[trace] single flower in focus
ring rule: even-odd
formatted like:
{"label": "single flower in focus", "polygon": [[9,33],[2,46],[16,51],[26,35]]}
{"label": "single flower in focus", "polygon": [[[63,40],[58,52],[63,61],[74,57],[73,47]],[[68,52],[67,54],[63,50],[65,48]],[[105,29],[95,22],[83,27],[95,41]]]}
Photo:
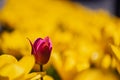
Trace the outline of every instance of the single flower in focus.
{"label": "single flower in focus", "polygon": [[36,39],[33,45],[31,41],[30,40],[31,47],[32,45],[32,50],[31,54],[33,54],[35,58],[37,64],[38,64],[42,65],[47,63],[50,57],[51,52],[52,48],[52,45],[50,40],[49,37],[45,37],[44,39],[40,38]]}

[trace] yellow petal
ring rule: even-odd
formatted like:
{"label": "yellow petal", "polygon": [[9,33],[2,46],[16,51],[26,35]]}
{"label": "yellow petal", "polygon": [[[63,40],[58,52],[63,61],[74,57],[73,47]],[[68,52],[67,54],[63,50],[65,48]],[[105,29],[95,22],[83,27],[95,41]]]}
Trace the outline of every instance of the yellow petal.
{"label": "yellow petal", "polygon": [[[50,76],[46,75],[42,78],[45,80],[55,80]],[[40,80],[41,75],[39,74],[37,75],[31,79],[29,80]]]}
{"label": "yellow petal", "polygon": [[0,68],[7,64],[12,63],[16,63],[17,61],[17,60],[14,56],[5,54],[3,55],[1,55],[0,58]]}
{"label": "yellow petal", "polygon": [[106,54],[103,59],[101,63],[102,68],[105,68],[106,69],[110,67],[112,60],[110,55],[108,54]]}
{"label": "yellow petal", "polygon": [[29,80],[39,74],[38,72],[33,72],[28,74],[27,74],[25,78],[27,80]]}
{"label": "yellow petal", "polygon": [[111,47],[113,51],[115,58],[120,61],[120,51],[118,47],[113,45],[111,45]]}
{"label": "yellow petal", "polygon": [[91,69],[87,69],[79,73],[78,74],[75,78],[75,79],[72,80],[119,80],[119,76],[114,73],[114,72],[108,70],[104,70],[92,68]]}
{"label": "yellow petal", "polygon": [[120,62],[117,62],[116,66],[118,67],[116,67],[119,74],[120,74]]}
{"label": "yellow petal", "polygon": [[[11,64],[6,65],[0,69],[0,80],[5,80],[3,79],[8,80],[19,80],[17,79],[24,75],[24,69],[18,66],[17,64],[13,63]],[[22,79],[22,78],[21,77],[21,79]]]}
{"label": "yellow petal", "polygon": [[116,68],[117,64],[117,62],[115,58],[113,56],[111,66],[114,70]]}
{"label": "yellow petal", "polygon": [[24,69],[26,74],[30,72],[30,71],[33,67],[35,63],[35,60],[33,55],[29,55],[31,56],[23,56],[22,59],[19,60],[17,64]]}

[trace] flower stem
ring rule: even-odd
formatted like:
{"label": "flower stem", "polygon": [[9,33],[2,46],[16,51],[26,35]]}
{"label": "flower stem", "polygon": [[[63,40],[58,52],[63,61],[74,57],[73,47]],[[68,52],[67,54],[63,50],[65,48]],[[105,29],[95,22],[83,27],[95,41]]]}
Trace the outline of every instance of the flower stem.
{"label": "flower stem", "polygon": [[[43,72],[43,65],[40,65],[40,72]],[[43,80],[43,76],[39,78],[41,79],[39,80]]]}

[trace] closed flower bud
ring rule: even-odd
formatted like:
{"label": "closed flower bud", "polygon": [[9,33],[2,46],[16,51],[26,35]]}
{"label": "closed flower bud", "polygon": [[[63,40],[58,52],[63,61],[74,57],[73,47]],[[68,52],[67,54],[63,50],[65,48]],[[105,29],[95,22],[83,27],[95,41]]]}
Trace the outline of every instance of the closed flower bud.
{"label": "closed flower bud", "polygon": [[40,38],[36,39],[33,45],[32,42],[29,40],[32,47],[32,51],[31,54],[33,54],[35,58],[37,64],[38,64],[42,65],[47,63],[50,57],[51,51],[52,49],[52,45],[50,40],[49,37],[45,37],[44,39]]}

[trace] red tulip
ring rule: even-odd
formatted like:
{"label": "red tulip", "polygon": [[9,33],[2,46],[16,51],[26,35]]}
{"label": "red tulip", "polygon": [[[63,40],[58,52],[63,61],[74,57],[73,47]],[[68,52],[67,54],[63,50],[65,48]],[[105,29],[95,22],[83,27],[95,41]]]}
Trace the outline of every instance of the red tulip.
{"label": "red tulip", "polygon": [[44,39],[40,38],[36,39],[33,45],[32,42],[29,40],[32,47],[32,51],[31,54],[33,54],[35,58],[37,64],[38,64],[42,65],[47,63],[50,57],[51,51],[52,49],[52,45],[50,40],[49,37],[45,37]]}

